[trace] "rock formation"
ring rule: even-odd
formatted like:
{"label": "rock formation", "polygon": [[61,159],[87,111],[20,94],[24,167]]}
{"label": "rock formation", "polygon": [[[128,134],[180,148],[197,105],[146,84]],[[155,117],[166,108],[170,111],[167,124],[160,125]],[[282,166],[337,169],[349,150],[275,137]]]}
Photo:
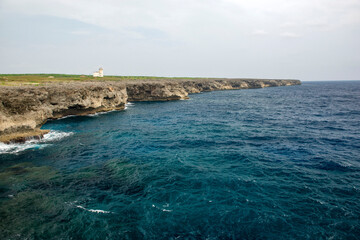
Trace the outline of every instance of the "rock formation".
{"label": "rock formation", "polygon": [[233,79],[173,79],[170,80],[134,81],[100,82],[90,82],[52,83],[42,86],[0,87],[0,141],[5,143],[14,142],[20,142],[35,137],[41,138],[43,134],[47,134],[48,130],[40,130],[40,127],[49,119],[55,119],[70,115],[85,115],[93,113],[114,110],[119,110],[124,109],[126,101],[163,101],[187,99],[189,93],[196,93],[207,91],[234,89],[259,88],[268,87],[297,85],[302,84],[297,80]]}

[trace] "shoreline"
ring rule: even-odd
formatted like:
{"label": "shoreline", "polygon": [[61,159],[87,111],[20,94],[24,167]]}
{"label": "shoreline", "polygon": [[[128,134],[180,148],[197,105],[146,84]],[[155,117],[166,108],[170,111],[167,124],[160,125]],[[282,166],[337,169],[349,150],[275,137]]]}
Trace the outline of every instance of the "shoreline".
{"label": "shoreline", "polygon": [[129,102],[144,101],[163,101],[182,100],[189,99],[189,94],[219,90],[231,90],[286,86],[300,85],[301,81],[297,80],[269,79],[173,79],[170,80],[163,79],[159,80],[99,81],[55,83],[50,83],[40,86],[0,86],[0,142],[7,143],[20,143],[32,139],[40,139],[50,130],[40,130],[41,126],[49,119],[57,119],[71,115],[80,116],[116,110],[121,110],[125,109],[125,104]]}

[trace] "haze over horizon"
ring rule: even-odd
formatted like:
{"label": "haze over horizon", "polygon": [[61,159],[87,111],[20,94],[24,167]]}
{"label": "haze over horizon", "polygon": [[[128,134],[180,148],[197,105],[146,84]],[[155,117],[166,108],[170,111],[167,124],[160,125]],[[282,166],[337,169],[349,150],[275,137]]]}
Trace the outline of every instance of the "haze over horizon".
{"label": "haze over horizon", "polygon": [[101,1],[39,0],[0,0],[0,73],[50,73],[89,74],[102,66],[106,75],[133,75],[156,76],[205,77],[293,78],[303,80],[360,80],[360,0],[337,1],[333,0],[256,0],[252,1],[240,0],[188,0],[124,1],[106,0]]}

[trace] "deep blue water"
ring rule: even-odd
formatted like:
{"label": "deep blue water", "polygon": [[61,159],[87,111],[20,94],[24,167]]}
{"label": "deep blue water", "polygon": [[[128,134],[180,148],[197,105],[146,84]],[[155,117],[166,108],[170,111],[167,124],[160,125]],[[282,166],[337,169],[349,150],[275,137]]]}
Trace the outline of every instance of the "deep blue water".
{"label": "deep blue water", "polygon": [[14,153],[0,153],[0,231],[0,239],[47,239],[51,238],[74,239],[360,239],[360,81],[347,82],[305,82],[300,86],[242,90],[219,91],[190,95],[190,101],[146,102],[131,104],[126,110],[93,116],[67,118],[49,122],[42,128],[54,130],[56,134],[73,133],[68,136],[32,144],[28,149]]}

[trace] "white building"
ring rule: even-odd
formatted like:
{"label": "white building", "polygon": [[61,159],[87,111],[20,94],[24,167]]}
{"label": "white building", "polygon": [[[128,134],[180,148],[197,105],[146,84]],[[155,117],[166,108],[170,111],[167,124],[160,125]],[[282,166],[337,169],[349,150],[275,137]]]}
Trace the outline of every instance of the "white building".
{"label": "white building", "polygon": [[99,70],[93,73],[93,77],[103,77],[104,76],[103,72],[103,68],[101,67],[100,66]]}

